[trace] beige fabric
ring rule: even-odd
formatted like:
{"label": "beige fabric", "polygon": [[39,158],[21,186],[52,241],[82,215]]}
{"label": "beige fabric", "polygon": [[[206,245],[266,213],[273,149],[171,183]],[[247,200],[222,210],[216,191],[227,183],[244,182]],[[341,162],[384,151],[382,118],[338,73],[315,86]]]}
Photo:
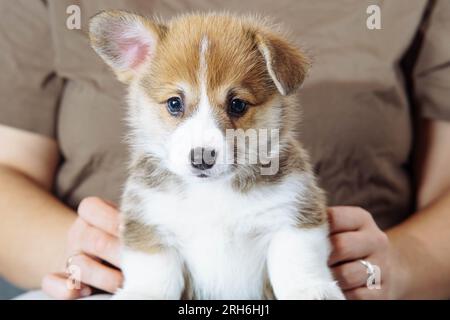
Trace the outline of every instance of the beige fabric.
{"label": "beige fabric", "polygon": [[450,121],[450,103],[449,99],[450,95],[450,1],[442,0],[437,2],[432,14],[430,23],[427,30],[415,73],[415,77],[418,101],[420,104],[422,115],[427,118]]}
{"label": "beige fabric", "polygon": [[[293,37],[313,57],[314,65],[300,93],[305,118],[301,124],[302,140],[310,151],[321,185],[327,190],[330,205],[357,205],[368,209],[383,228],[396,224],[412,212],[414,199],[411,186],[410,158],[414,143],[413,116],[420,105],[420,114],[433,119],[450,120],[450,43],[447,38],[450,27],[450,2],[446,0],[437,1],[427,28],[421,21],[429,1],[424,0],[346,1],[324,0],[319,1],[299,0],[208,1],[204,0],[131,1],[55,0],[33,1],[0,2],[0,119],[1,123],[51,136],[58,140],[63,159],[57,175],[55,193],[74,208],[84,196],[95,195],[118,201],[125,174],[126,149],[122,142],[123,131],[124,89],[90,48],[85,34],[88,18],[101,9],[118,8],[167,17],[186,11],[223,9],[239,13],[258,13],[271,16],[290,30]],[[416,92],[414,104],[408,102],[405,86],[399,63],[416,38],[419,29],[425,33],[417,64],[414,81]],[[82,13],[83,30],[67,30],[66,25],[66,7],[78,3]],[[369,4],[380,4],[382,17],[382,30],[366,29],[366,9]]]}

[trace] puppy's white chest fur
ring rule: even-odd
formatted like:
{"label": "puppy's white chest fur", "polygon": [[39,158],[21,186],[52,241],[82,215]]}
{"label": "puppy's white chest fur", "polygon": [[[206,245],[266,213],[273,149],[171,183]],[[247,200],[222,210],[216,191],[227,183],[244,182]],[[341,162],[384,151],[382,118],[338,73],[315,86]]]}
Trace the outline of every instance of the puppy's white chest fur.
{"label": "puppy's white chest fur", "polygon": [[143,191],[142,198],[146,199],[145,210],[141,219],[150,225],[157,226],[157,230],[167,244],[176,248],[190,277],[190,282],[196,298],[205,299],[229,299],[233,298],[250,299],[261,299],[265,283],[267,280],[266,257],[270,240],[274,232],[283,226],[292,223],[298,209],[294,204],[301,188],[301,178],[295,181],[292,177],[278,187],[262,187],[244,195],[233,190],[228,184],[221,182],[213,182],[194,184],[184,188],[181,193],[177,190],[163,192],[152,190]]}

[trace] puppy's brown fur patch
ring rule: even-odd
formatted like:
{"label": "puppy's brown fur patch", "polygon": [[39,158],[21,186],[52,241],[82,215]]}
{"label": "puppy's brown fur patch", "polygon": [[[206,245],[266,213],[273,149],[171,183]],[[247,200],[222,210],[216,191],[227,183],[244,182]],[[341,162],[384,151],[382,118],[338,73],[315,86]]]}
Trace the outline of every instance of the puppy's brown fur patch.
{"label": "puppy's brown fur patch", "polygon": [[157,234],[157,231],[155,227],[147,225],[139,221],[129,217],[125,215],[122,237],[123,242],[125,246],[134,250],[144,252],[151,254],[159,252],[163,249],[163,245],[161,244],[160,239]]}
{"label": "puppy's brown fur patch", "polygon": [[169,185],[175,183],[179,185],[183,182],[179,178],[169,171],[163,168],[159,163],[159,159],[151,155],[143,155],[133,160],[130,165],[129,170],[135,182],[142,185],[147,188],[156,188],[163,189]]}

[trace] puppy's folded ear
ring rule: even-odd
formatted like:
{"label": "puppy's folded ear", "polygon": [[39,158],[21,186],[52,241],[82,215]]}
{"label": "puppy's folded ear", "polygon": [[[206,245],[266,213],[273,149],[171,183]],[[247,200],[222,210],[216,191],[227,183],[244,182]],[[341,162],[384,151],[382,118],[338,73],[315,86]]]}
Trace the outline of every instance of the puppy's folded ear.
{"label": "puppy's folded ear", "polygon": [[125,83],[129,82],[140,68],[151,60],[156,51],[156,47],[166,31],[166,27],[147,18],[124,11],[115,10],[101,12],[91,18],[89,26],[89,35],[91,46],[102,59],[113,69],[119,80]]}
{"label": "puppy's folded ear", "polygon": [[310,63],[308,58],[294,46],[278,36],[274,34],[266,34],[258,33],[255,38],[259,50],[265,59],[268,71],[279,92],[283,95],[287,95],[291,93],[302,84],[310,66]]}

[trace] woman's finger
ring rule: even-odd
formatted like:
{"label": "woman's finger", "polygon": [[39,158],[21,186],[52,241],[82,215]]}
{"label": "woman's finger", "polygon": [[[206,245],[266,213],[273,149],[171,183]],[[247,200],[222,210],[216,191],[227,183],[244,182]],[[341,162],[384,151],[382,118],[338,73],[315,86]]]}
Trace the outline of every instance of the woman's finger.
{"label": "woman's finger", "polygon": [[333,274],[339,285],[342,290],[348,290],[364,286],[366,285],[368,276],[366,269],[359,260],[358,261],[354,261],[346,263],[333,267],[332,270]]}
{"label": "woman's finger", "polygon": [[123,277],[121,272],[113,268],[107,266],[84,254],[80,254],[73,257],[71,265],[78,266],[80,270],[80,274],[81,282],[93,287],[110,293],[114,293],[117,289],[121,287],[123,281]]}
{"label": "woman's finger", "polygon": [[120,266],[120,243],[118,238],[111,235],[101,230],[91,226],[86,225],[82,234],[80,248],[79,246],[78,250],[99,258],[119,268]]}
{"label": "woman's finger", "polygon": [[384,291],[383,293],[383,289],[370,289],[366,287],[361,287],[345,291],[343,292],[347,300],[373,300],[386,299],[386,297],[388,297]]}
{"label": "woman's finger", "polygon": [[82,200],[78,208],[78,212],[79,216],[89,224],[105,231],[116,237],[119,235],[119,223],[120,225],[119,215],[117,209],[113,206],[107,203],[101,199],[96,197],[89,197]]}
{"label": "woman's finger", "polygon": [[43,278],[42,283],[42,288],[44,292],[52,298],[64,300],[77,299],[88,296],[92,294],[92,289],[85,285],[80,283],[78,288],[71,287],[68,279],[66,275],[62,274],[49,274]]}
{"label": "woman's finger", "polygon": [[332,251],[329,258],[329,265],[333,266],[338,263],[341,263],[364,258],[372,254],[376,249],[376,243],[371,238],[370,233],[359,231],[354,232],[346,232],[335,234],[330,236],[330,240],[332,245]]}
{"label": "woman's finger", "polygon": [[334,207],[329,207],[328,212],[330,227],[330,234],[331,234],[349,231],[355,231],[359,230],[363,226],[364,226],[369,214],[364,210],[360,208],[356,207],[340,206]]}

